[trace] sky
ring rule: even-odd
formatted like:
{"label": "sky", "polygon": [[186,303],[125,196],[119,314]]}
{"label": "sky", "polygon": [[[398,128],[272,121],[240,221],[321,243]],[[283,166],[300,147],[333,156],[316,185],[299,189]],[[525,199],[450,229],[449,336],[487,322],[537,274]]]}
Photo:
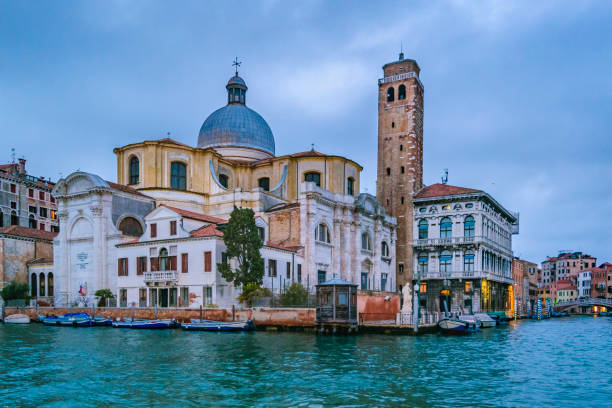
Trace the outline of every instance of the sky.
{"label": "sky", "polygon": [[513,237],[514,255],[538,263],[562,250],[583,251],[598,257],[598,262],[612,261],[611,211],[612,205],[612,2],[574,1],[388,1],[384,2],[266,1],[237,2],[103,1],[21,2],[0,0],[0,162],[10,162],[13,147],[18,157],[25,157],[30,174],[57,179],[79,169],[116,181],[116,162],[112,148],[167,136],[195,147],[200,126],[209,114],[226,103],[225,83],[232,75],[232,60],[237,56],[243,63],[239,74],[248,82],[247,105],[264,116],[275,136],[277,155],[309,150],[313,142],[317,151],[349,157],[362,165],[361,190],[376,194],[377,140],[377,79],[382,77],[382,64],[396,60],[401,46],[406,57],[418,61],[425,90],[424,137],[424,184],[438,183],[445,167],[449,170],[448,184],[486,190],[509,210],[520,212],[520,234]]}

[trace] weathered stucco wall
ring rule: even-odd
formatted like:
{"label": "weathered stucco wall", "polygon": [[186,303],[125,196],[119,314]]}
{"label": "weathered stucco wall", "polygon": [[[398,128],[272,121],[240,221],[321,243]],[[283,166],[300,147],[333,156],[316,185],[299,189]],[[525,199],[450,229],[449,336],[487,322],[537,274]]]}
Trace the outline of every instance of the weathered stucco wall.
{"label": "weathered stucco wall", "polygon": [[357,301],[358,313],[362,321],[385,320],[395,319],[396,314],[400,312],[400,295],[392,292],[378,292],[358,291]]}
{"label": "weathered stucco wall", "polygon": [[6,238],[0,238],[0,281],[9,282],[16,280],[22,282],[28,282],[27,262],[36,258],[53,258],[53,245],[49,242],[36,242],[29,240]]}

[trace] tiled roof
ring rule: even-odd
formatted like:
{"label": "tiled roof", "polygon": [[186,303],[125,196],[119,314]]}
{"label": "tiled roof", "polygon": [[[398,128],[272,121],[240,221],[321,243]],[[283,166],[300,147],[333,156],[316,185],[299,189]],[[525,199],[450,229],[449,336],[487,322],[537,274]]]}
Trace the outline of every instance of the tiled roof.
{"label": "tiled roof", "polygon": [[482,190],[473,189],[437,183],[429,186],[423,187],[415,196],[415,198],[425,198],[443,196],[461,195],[465,194],[474,193],[482,193]]}
{"label": "tiled roof", "polygon": [[160,205],[171,210],[177,213],[183,217],[197,220],[215,224],[223,224],[227,222],[226,220],[212,216],[207,215],[186,210],[170,206],[165,204]]}
{"label": "tiled roof", "polygon": [[268,242],[265,243],[265,246],[278,249],[294,252],[295,252],[300,248],[302,247],[298,246],[284,246],[279,244],[275,244],[268,241]]}
{"label": "tiled roof", "polygon": [[191,232],[190,235],[193,237],[199,237],[216,236],[221,237],[223,236],[223,232],[219,231],[214,223],[209,225],[205,226]]}
{"label": "tiled roof", "polygon": [[187,145],[170,138],[163,138],[155,141],[160,142],[166,143],[173,144],[185,147],[189,147],[191,148],[192,146]]}
{"label": "tiled roof", "polygon": [[107,181],[106,181],[111,188],[117,190],[122,191],[128,193],[144,196],[144,195],[137,190],[131,187],[124,185]]}
{"label": "tiled roof", "polygon": [[27,262],[28,265],[43,264],[53,263],[53,258],[37,258]]}
{"label": "tiled roof", "polygon": [[57,236],[57,232],[44,231],[37,229],[29,228],[21,226],[14,225],[8,227],[0,228],[0,234],[5,235],[9,235],[22,237],[43,240],[47,240],[51,241]]}
{"label": "tiled roof", "polygon": [[289,156],[294,158],[309,157],[326,157],[329,155],[313,150],[309,150],[311,151],[307,151],[290,154]]}

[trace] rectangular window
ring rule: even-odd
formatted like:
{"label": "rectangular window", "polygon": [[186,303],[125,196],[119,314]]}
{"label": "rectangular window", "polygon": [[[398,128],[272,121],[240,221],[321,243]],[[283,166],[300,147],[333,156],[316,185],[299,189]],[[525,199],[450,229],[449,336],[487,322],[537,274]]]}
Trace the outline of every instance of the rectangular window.
{"label": "rectangular window", "polygon": [[347,180],[347,194],[350,195],[354,195],[354,179],[350,177]]}
{"label": "rectangular window", "polygon": [[45,225],[44,223],[40,223],[39,225],[39,229],[43,231],[45,230]]}
{"label": "rectangular window", "polygon": [[158,291],[155,287],[155,289],[149,289],[149,307],[153,307],[157,305],[158,303]]}
{"label": "rectangular window", "polygon": [[172,307],[177,307],[177,296],[178,292],[177,288],[170,288],[169,295],[170,295],[170,299],[169,306]]}
{"label": "rectangular window", "polygon": [[128,262],[127,258],[119,258],[118,261],[118,276],[128,276]]}
{"label": "rectangular window", "polygon": [[187,253],[183,253],[182,255],[181,253],[181,272],[183,273],[187,273],[188,271],[188,255]]}
{"label": "rectangular window", "polygon": [[316,172],[310,172],[305,174],[304,179],[307,182],[313,182],[318,186],[320,187],[321,186],[320,181],[320,173]]}
{"label": "rectangular window", "polygon": [[320,270],[318,270],[318,274],[317,275],[318,279],[318,283],[320,284],[326,281],[326,271]]}
{"label": "rectangular window", "polygon": [[11,209],[16,209],[17,207],[17,203],[15,202],[11,202]]}
{"label": "rectangular window", "polygon": [[29,212],[31,213],[35,213],[33,214],[37,213],[37,207],[35,206],[29,206]]}
{"label": "rectangular window", "polygon": [[50,211],[50,218],[54,220],[57,219],[56,214],[56,210],[52,209]]}
{"label": "rectangular window", "polygon": [[303,265],[299,264],[297,266],[297,279],[300,284],[302,281],[302,266]]}
{"label": "rectangular window", "polygon": [[176,235],[177,233],[177,225],[176,221],[170,221],[170,235]]}
{"label": "rectangular window", "polygon": [[51,203],[55,203],[55,198],[51,195],[50,194],[50,199]]}
{"label": "rectangular window", "polygon": [[222,252],[221,257],[221,263],[223,264],[227,264],[228,262],[227,254],[226,252]]}
{"label": "rectangular window", "polygon": [[268,261],[268,276],[272,277],[276,277],[277,275],[277,264],[276,260],[270,259]]}
{"label": "rectangular window", "polygon": [[41,217],[46,218],[47,216],[47,208],[43,207],[40,207],[39,209],[39,213]]}
{"label": "rectangular window", "polygon": [[59,226],[56,226],[52,225],[51,228],[51,232],[59,232]]}
{"label": "rectangular window", "polygon": [[286,264],[286,279],[291,279],[291,264],[292,263],[288,262]]}
{"label": "rectangular window", "polygon": [[29,189],[28,192],[28,194],[30,198],[34,198],[34,191],[33,189]]}
{"label": "rectangular window", "polygon": [[152,223],[151,225],[150,223],[150,237],[152,238],[156,238],[157,236],[157,227],[156,223]]}
{"label": "rectangular window", "polygon": [[205,307],[213,303],[212,292],[212,287],[208,286],[207,286],[203,288],[203,303]]}
{"label": "rectangular window", "polygon": [[137,260],[137,275],[141,275],[145,272],[147,271],[147,257],[145,256],[141,257],[138,257]]}
{"label": "rectangular window", "polygon": [[204,251],[204,272],[211,272],[212,270],[212,254],[210,251],[206,251],[205,253]]}
{"label": "rectangular window", "polygon": [[120,307],[124,307],[123,308],[127,307],[127,289],[120,289],[119,291]]}
{"label": "rectangular window", "polygon": [[139,289],[139,307],[146,307],[147,305],[147,289]]}
{"label": "rectangular window", "polygon": [[44,191],[40,191],[39,194],[39,199],[44,201],[45,199],[45,193]]}
{"label": "rectangular window", "polygon": [[190,302],[189,301],[189,290],[187,287],[183,287],[180,291],[179,307],[188,307]]}
{"label": "rectangular window", "polygon": [[10,192],[12,193],[16,193],[16,185],[14,184],[10,184]]}

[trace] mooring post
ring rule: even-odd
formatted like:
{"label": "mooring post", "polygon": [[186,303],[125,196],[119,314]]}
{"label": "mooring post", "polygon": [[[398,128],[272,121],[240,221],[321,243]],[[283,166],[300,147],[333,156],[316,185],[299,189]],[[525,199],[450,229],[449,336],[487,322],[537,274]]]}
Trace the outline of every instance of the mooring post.
{"label": "mooring post", "polygon": [[202,322],[203,314],[203,307],[204,306],[200,305],[200,312],[199,314],[200,322]]}
{"label": "mooring post", "polygon": [[421,282],[417,281],[414,286],[413,291],[413,329],[414,333],[418,333],[419,315],[419,297],[420,283]]}
{"label": "mooring post", "polygon": [[235,321],[235,313],[236,313],[235,309],[235,305],[233,303],[232,305],[232,321]]}
{"label": "mooring post", "polygon": [[91,316],[92,318],[93,319],[95,315],[95,304],[92,304],[91,310],[92,312]]}
{"label": "mooring post", "polygon": [[155,319],[157,320],[158,313],[157,308],[157,304],[155,304],[155,310],[154,308],[155,314]]}
{"label": "mooring post", "polygon": [[1,309],[1,316],[0,316],[3,323],[4,323],[5,317],[5,306],[4,302],[2,302]]}
{"label": "mooring post", "polygon": [[36,316],[38,316],[39,312],[39,306],[37,302],[36,304]]}
{"label": "mooring post", "polygon": [[132,302],[131,305],[131,316],[133,322],[134,320],[134,302]]}

